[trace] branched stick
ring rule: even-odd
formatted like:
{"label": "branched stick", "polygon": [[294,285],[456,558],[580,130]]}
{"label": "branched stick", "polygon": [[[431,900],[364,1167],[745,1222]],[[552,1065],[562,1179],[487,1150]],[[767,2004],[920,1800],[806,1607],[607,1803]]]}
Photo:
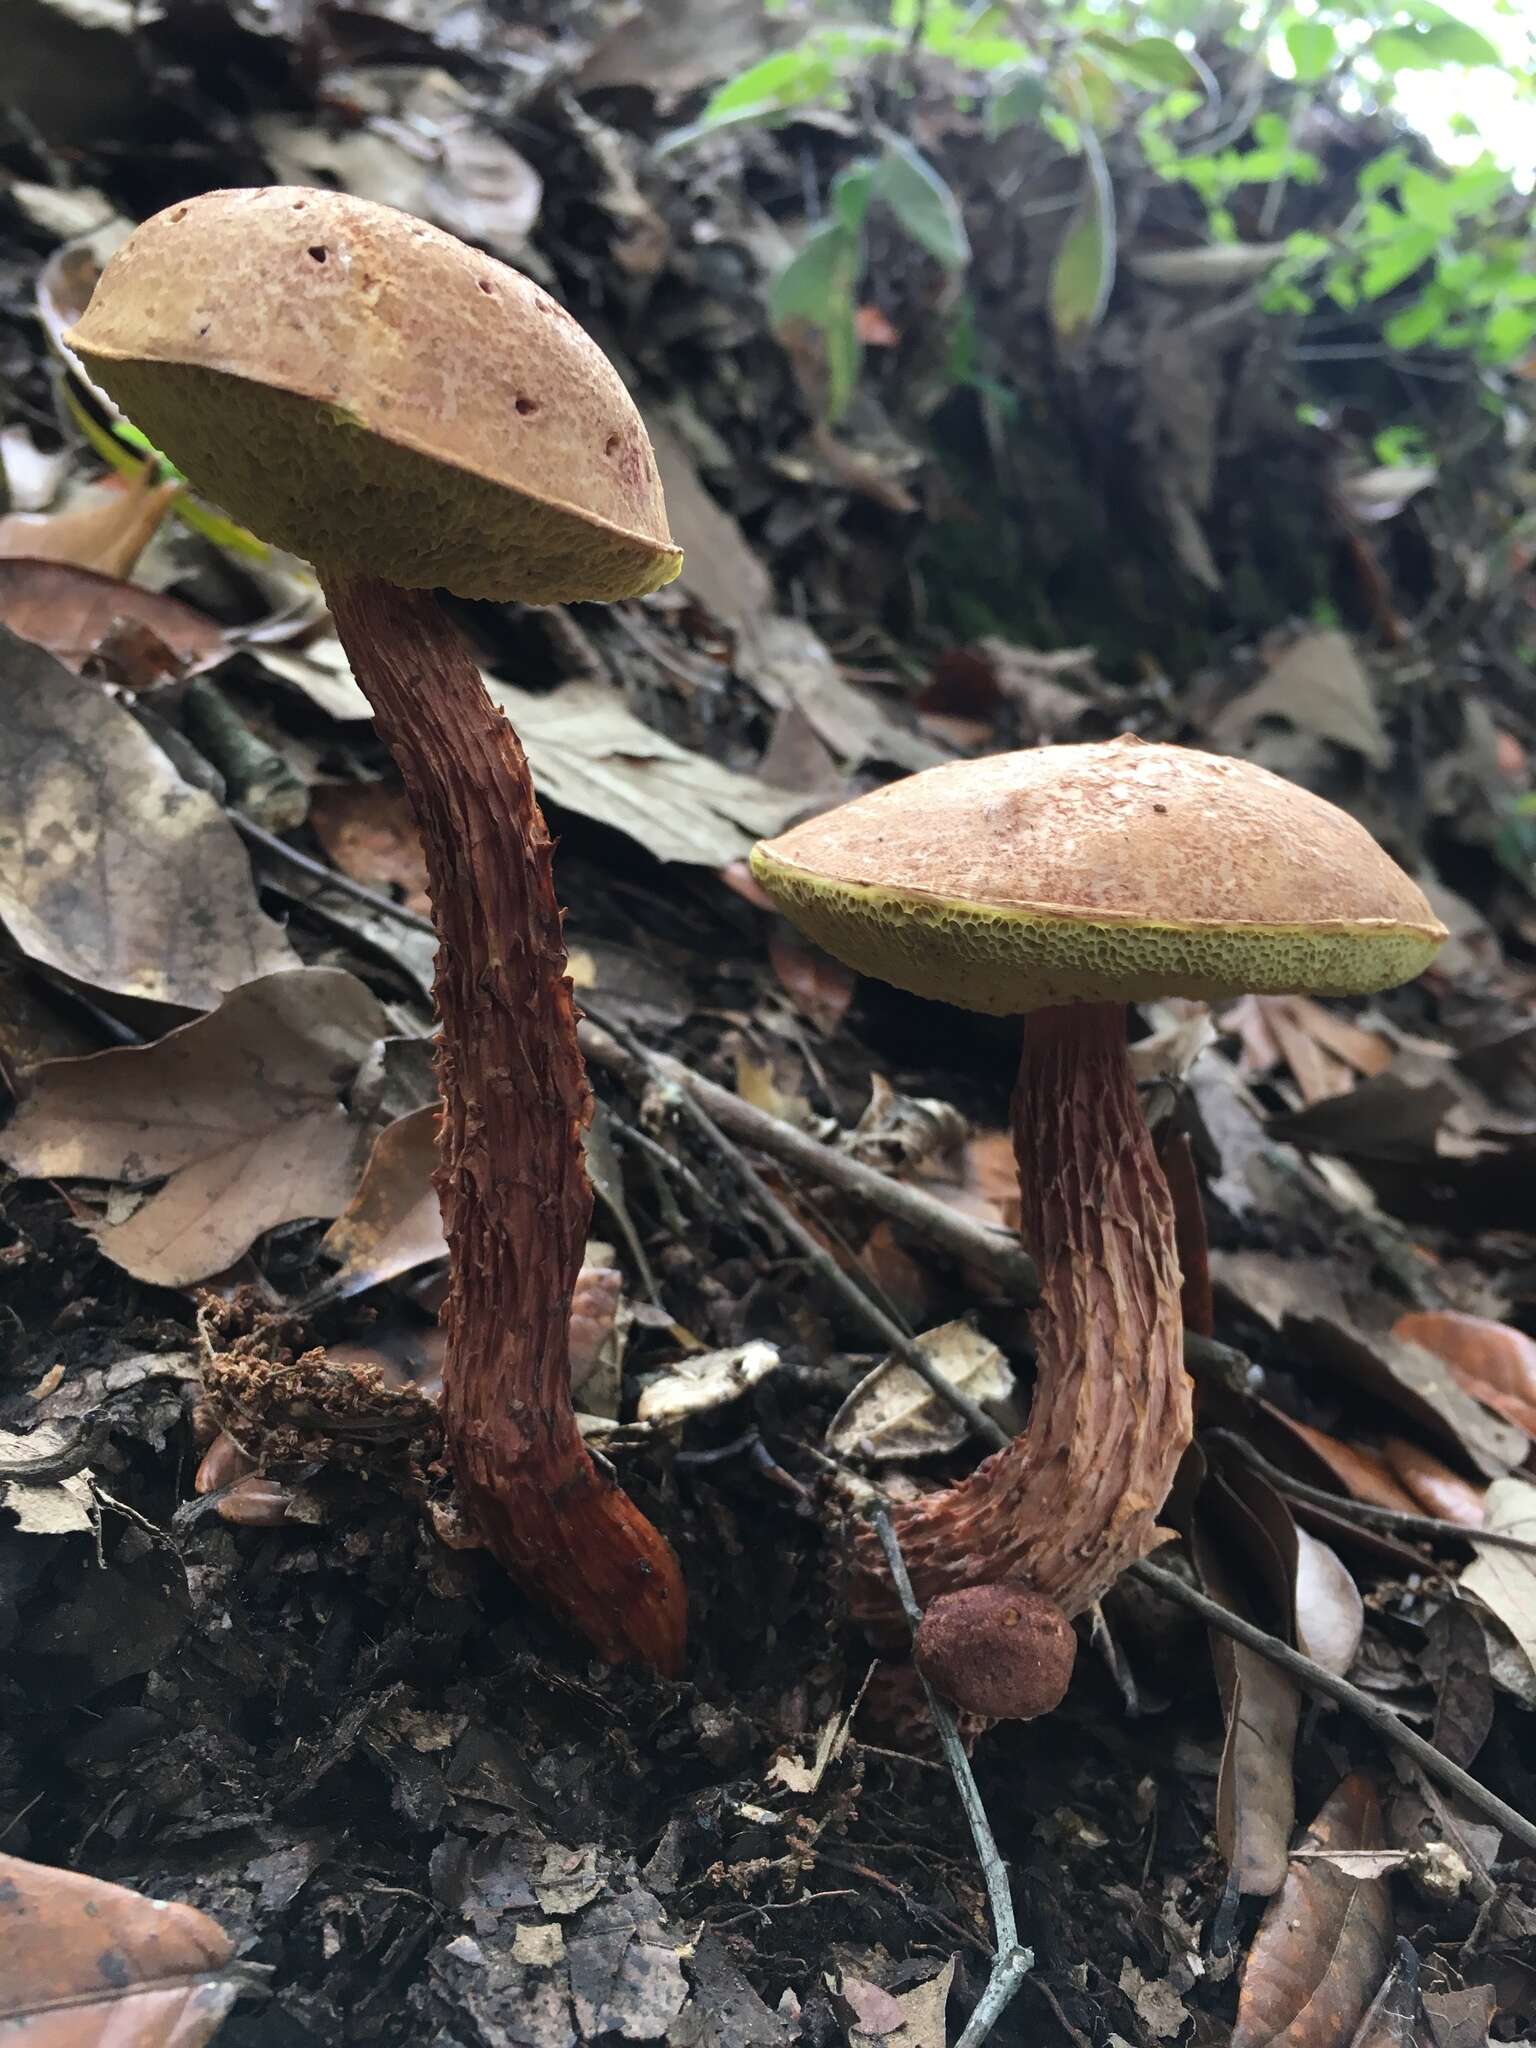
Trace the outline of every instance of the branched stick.
{"label": "branched stick", "polygon": [[[704,1110],[716,1129],[846,1194],[916,1233],[963,1263],[982,1271],[1013,1300],[1028,1306],[1038,1299],[1038,1276],[1033,1262],[1015,1237],[968,1217],[922,1189],[894,1179],[758,1108],[664,1053],[645,1046],[632,1036],[588,1018],[580,1024],[580,1043],[587,1059],[639,1088],[648,1077],[670,1084],[680,1098]],[[1242,1352],[1186,1330],[1185,1361],[1198,1372],[1216,1375],[1238,1389],[1250,1390],[1258,1371]],[[783,1222],[783,1205],[775,1202],[775,1219]]]}
{"label": "branched stick", "polygon": [[[1010,1882],[950,1707],[936,1695],[919,1667],[918,1675],[973,1838],[988,1897],[995,1939],[992,1967],[987,1984],[960,2037],[956,2048],[979,2048],[1008,2006],[1034,1962],[1033,1952],[1019,1943]],[[914,1638],[922,1618],[889,1513],[882,1503],[872,1510],[871,1519],[884,1552],[888,1567]]]}
{"label": "branched stick", "polygon": [[1350,1709],[1387,1742],[1407,1752],[1429,1776],[1458,1795],[1529,1849],[1536,1850],[1536,1826],[1411,1729],[1388,1706],[1194,1588],[1168,1569],[1143,1561],[1131,1567],[1131,1574],[1160,1594],[1190,1608],[1206,1622],[1265,1657],[1314,1693],[1319,1693]]}

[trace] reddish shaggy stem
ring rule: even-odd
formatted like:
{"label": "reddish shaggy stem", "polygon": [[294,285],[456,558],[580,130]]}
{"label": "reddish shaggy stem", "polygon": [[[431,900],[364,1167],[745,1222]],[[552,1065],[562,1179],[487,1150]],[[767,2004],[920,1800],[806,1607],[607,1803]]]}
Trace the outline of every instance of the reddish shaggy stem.
{"label": "reddish shaggy stem", "polygon": [[364,579],[325,579],[336,628],[404,781],[425,846],[437,936],[438,1073],[443,1102],[437,1183],[451,1259],[442,1419],[460,1494],[473,1525],[518,1584],[553,1608],[611,1662],[636,1656],[673,1675],[683,1664],[686,1594],[672,1550],[623,1492],[596,1469],[576,1426],[569,1390],[568,1322],[593,1204],[580,1141],[591,1109],[552,873],[552,848],[518,737],[488,696],[467,650],[430,595]]}
{"label": "reddish shaggy stem", "polygon": [[[1191,1388],[1182,1363],[1179,1281],[1172,1204],[1143,1119],[1127,1055],[1124,1009],[1117,1005],[1081,1005],[1040,1011],[1028,1018],[1013,1110],[1013,1135],[1021,1182],[1023,1241],[1038,1262],[1042,1305],[1036,1319],[1037,1381],[1026,1430],[957,1485],[892,1509],[892,1520],[919,1600],[993,1580],[1016,1580],[1055,1601],[1069,1616],[1084,1609],[1157,1542],[1156,1520],[1192,1431]],[[903,1619],[873,1531],[856,1534],[849,1611],[877,1643],[899,1642]]]}

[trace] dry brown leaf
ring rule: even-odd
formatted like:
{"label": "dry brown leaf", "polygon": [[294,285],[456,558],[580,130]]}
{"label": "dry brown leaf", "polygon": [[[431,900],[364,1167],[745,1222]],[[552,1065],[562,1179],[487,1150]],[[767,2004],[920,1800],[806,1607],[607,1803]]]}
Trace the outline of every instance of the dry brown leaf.
{"label": "dry brown leaf", "polygon": [[1327,629],[1304,632],[1277,656],[1263,680],[1222,709],[1208,725],[1212,743],[1225,750],[1240,747],[1263,721],[1275,719],[1353,752],[1380,771],[1389,765],[1393,752],[1377,706],[1371,680],[1343,632]]}
{"label": "dry brown leaf", "polygon": [[244,1986],[230,1966],[234,1944],[213,1919],[185,1904],[155,1900],[86,1875],[0,1855],[0,2033],[17,2048],[201,2048],[212,2037]]}
{"label": "dry brown leaf", "polygon": [[150,459],[130,482],[110,479],[62,511],[35,515],[13,514],[0,518],[0,555],[75,564],[113,578],[127,577],[184,487],[177,482],[155,483],[156,463]]}
{"label": "dry brown leaf", "polygon": [[[1379,1876],[1357,1879],[1326,1863],[1305,1859],[1291,1863],[1281,1890],[1267,1909],[1244,1966],[1232,2048],[1338,2048],[1357,2028],[1385,1974],[1392,1948],[1392,1914],[1387,1880]],[[1298,1846],[1323,1850],[1375,1849],[1382,1845],[1380,1808],[1374,1785],[1363,1773],[1347,1777],[1322,1807]]]}
{"label": "dry brown leaf", "polygon": [[[858,1383],[828,1425],[825,1442],[833,1452],[883,1463],[952,1450],[965,1440],[969,1427],[965,1419],[941,1400],[909,1366],[892,1360],[875,1368]],[[951,1383],[980,1404],[1006,1399],[1013,1390],[1014,1378],[1000,1349],[963,1319],[941,1325],[917,1337],[920,1346]]]}
{"label": "dry brown leaf", "polygon": [[540,797],[628,834],[658,860],[696,863],[718,869],[746,853],[755,838],[779,832],[805,803],[804,795],[775,788],[682,747],[646,726],[627,706],[620,690],[605,682],[578,679],[542,696],[487,678],[488,691],[513,722],[525,747]]}
{"label": "dry brown leaf", "polygon": [[1268,1417],[1311,1452],[1335,1483],[1348,1495],[1365,1503],[1408,1513],[1422,1512],[1416,1500],[1396,1478],[1384,1459],[1373,1453],[1348,1444],[1294,1418],[1263,1402],[1261,1406]]}
{"label": "dry brown leaf", "polygon": [[1263,997],[1255,999],[1264,1007],[1266,1021],[1284,1060],[1297,1084],[1305,1104],[1309,1105],[1348,1092],[1354,1081],[1347,1065],[1323,1048],[1295,1011],[1291,997]]}
{"label": "dry brown leaf", "polygon": [[128,711],[98,686],[75,676],[45,650],[0,628],[0,676],[6,707],[0,735],[0,917],[26,956],[90,986],[190,1009],[211,1009],[225,993],[255,978],[296,965],[296,957],[279,928],[260,910],[245,849],[213,798],[185,782]]}
{"label": "dry brown leaf", "polygon": [[28,558],[0,558],[0,622],[14,633],[45,648],[76,673],[125,620],[144,625],[176,657],[180,674],[196,673],[223,660],[229,651],[223,630],[211,619],[169,594],[143,588],[70,563]]}
{"label": "dry brown leaf", "polygon": [[852,1000],[857,980],[852,971],[821,949],[802,940],[781,920],[772,930],[769,941],[769,955],[777,980],[796,1008],[824,1037],[833,1035],[841,1023]]}
{"label": "dry brown leaf", "polygon": [[353,1193],[361,1131],[340,1099],[371,1044],[389,1032],[388,1016],[362,983],[340,969],[308,968],[265,977],[236,991],[214,1012],[152,1044],[48,1063],[30,1076],[22,1107],[0,1141],[0,1155],[18,1172],[36,1176],[101,1179],[134,1188],[170,1176],[127,1220],[97,1227],[101,1249],[136,1277],[162,1285],[186,1285],[226,1269],[265,1229],[301,1217],[336,1215]]}
{"label": "dry brown leaf", "polygon": [[334,865],[353,879],[388,893],[398,887],[403,906],[422,916],[431,916],[425,857],[409,801],[404,791],[383,783],[320,785],[310,794],[309,823]]}
{"label": "dry brown leaf", "polygon": [[[1211,1652],[1227,1725],[1217,1787],[1217,1839],[1239,1891],[1266,1896],[1276,1891],[1284,1879],[1289,1838],[1294,1821],[1293,1757],[1301,1703],[1300,1690],[1284,1672],[1220,1631],[1210,1631]],[[1225,1565],[1221,1545],[1200,1514],[1192,1524],[1191,1549],[1207,1594],[1231,1611],[1250,1618]]]}
{"label": "dry brown leaf", "polygon": [[342,1299],[448,1256],[439,1204],[432,1177],[437,1163],[436,1136],[439,1112],[436,1105],[424,1106],[394,1120],[378,1133],[356,1190],[323,1239],[321,1249],[341,1263],[324,1292]]}
{"label": "dry brown leaf", "polygon": [[1521,1331],[1491,1319],[1450,1312],[1415,1312],[1402,1316],[1394,1326],[1393,1335],[1433,1353],[1449,1366],[1461,1388],[1536,1439],[1536,1343]]}
{"label": "dry brown leaf", "polygon": [[[1492,1546],[1478,1546],[1478,1559],[1461,1573],[1460,1590],[1480,1600],[1509,1631],[1531,1668],[1536,1673],[1536,1556]],[[1536,1486],[1523,1479],[1503,1478],[1489,1488],[1485,1504],[1484,1527],[1536,1541]]]}
{"label": "dry brown leaf", "polygon": [[1403,1436],[1388,1436],[1382,1444],[1382,1454],[1390,1470],[1412,1496],[1422,1512],[1472,1528],[1482,1526],[1484,1489],[1476,1487],[1438,1458]]}

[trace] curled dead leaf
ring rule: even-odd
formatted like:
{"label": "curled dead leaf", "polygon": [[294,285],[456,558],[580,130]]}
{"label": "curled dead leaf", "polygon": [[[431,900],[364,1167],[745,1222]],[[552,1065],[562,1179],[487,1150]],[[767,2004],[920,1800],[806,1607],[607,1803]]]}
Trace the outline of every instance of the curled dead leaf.
{"label": "curled dead leaf", "polygon": [[[1233,2048],[1335,2048],[1352,2037],[1383,1978],[1391,1955],[1393,1930],[1388,1882],[1381,1874],[1358,1878],[1333,1864],[1312,1859],[1291,1861],[1282,1887],[1266,1912],[1243,1968]],[[1340,1784],[1305,1832],[1300,1848],[1327,1851],[1377,1850],[1383,1846],[1379,1801],[1374,1785],[1364,1773],[1354,1773]]]}

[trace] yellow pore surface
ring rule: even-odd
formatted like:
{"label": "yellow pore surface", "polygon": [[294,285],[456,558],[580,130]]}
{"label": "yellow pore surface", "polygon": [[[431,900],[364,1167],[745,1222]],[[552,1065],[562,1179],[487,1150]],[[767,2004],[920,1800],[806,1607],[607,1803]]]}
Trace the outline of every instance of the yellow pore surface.
{"label": "yellow pore surface", "polygon": [[1369,993],[1412,978],[1427,965],[1446,935],[1420,890],[1351,816],[1319,797],[1245,761],[1124,737],[1103,743],[1044,748],[943,765],[872,792],[755,848],[754,875],[805,933],[850,966],[912,992],[990,1014],[1020,1013],[1060,1003],[1142,1000],[1165,994],[1219,1000],[1247,992]]}
{"label": "yellow pore surface", "polygon": [[529,279],[410,215],[333,191],[272,187],[210,192],[145,221],[110,261],[69,343],[129,417],[203,491],[262,537],[338,573],[375,576],[405,587],[445,586],[465,596],[543,602],[642,595],[671,580],[679,569],[648,434],[616,370],[570,314]]}

